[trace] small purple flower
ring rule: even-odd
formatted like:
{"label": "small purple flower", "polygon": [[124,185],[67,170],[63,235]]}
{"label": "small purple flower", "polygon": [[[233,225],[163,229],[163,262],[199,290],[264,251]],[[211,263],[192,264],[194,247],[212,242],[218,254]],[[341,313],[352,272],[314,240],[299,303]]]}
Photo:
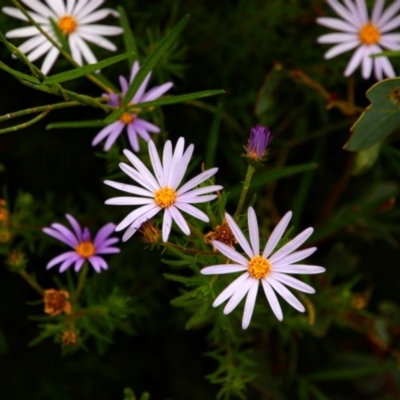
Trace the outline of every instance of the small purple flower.
{"label": "small purple flower", "polygon": [[108,265],[104,259],[97,255],[101,254],[119,253],[121,249],[111,246],[118,242],[119,238],[108,238],[114,232],[116,225],[112,223],[108,223],[101,228],[96,235],[92,242],[91,237],[88,227],[83,229],[72,215],[66,214],[66,217],[72,226],[73,232],[60,223],[52,223],[51,228],[47,227],[43,228],[43,232],[65,243],[74,249],[73,251],[68,251],[61,254],[54,258],[47,264],[46,269],[49,269],[61,262],[59,273],[63,272],[75,263],[75,271],[78,272],[87,259],[96,271],[100,273],[102,269],[108,269]]}
{"label": "small purple flower", "polygon": [[[140,110],[139,108],[135,113],[126,111],[122,115],[119,120],[107,126],[100,131],[92,141],[92,145],[94,146],[107,137],[103,150],[108,151],[122,132],[125,126],[127,127],[128,136],[131,146],[135,152],[139,152],[139,146],[138,135],[147,142],[150,140],[150,133],[160,133],[160,128],[153,124],[145,120],[138,117]],[[169,90],[173,85],[172,81],[159,86],[156,86],[145,93],[146,88],[151,76],[151,71],[144,80],[136,93],[131,100],[130,105],[156,100]],[[121,106],[120,101],[125,95],[128,89],[129,85],[133,80],[140,68],[139,62],[135,61],[133,65],[129,82],[123,76],[119,76],[121,88],[121,96],[114,93],[105,95],[108,99],[109,105],[117,107]]]}
{"label": "small purple flower", "polygon": [[259,125],[257,125],[251,129],[250,139],[246,150],[247,154],[245,155],[255,161],[259,161],[265,156],[267,148],[271,141],[273,137],[268,127]]}

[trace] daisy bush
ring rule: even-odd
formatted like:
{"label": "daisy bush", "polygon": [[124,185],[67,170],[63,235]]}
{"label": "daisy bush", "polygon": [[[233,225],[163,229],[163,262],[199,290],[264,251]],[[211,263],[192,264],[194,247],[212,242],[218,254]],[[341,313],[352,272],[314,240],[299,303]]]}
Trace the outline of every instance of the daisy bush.
{"label": "daisy bush", "polygon": [[322,0],[207,2],[104,0],[5,0],[0,7],[0,76],[3,96],[0,102],[0,236],[2,316],[0,323],[0,355],[3,359],[0,399],[225,399],[372,399],[396,399],[400,389],[400,309],[397,270],[400,233],[398,226],[400,96],[400,0]]}

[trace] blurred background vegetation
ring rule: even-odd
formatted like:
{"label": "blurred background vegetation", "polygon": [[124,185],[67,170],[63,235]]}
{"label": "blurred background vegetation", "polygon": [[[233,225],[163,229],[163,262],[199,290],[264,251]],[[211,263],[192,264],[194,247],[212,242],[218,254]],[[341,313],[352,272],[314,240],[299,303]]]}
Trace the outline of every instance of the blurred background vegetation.
{"label": "blurred background vegetation", "polygon": [[[244,399],[366,399],[371,400],[400,399],[400,375],[396,366],[400,361],[399,247],[400,229],[398,222],[400,210],[395,201],[399,187],[400,167],[399,132],[395,132],[378,149],[357,154],[342,149],[361,110],[369,103],[364,93],[375,81],[363,81],[358,74],[347,80],[342,74],[349,55],[327,61],[322,58],[327,47],[316,44],[316,37],[328,31],[315,23],[316,17],[331,13],[324,0],[146,0],[109,0],[105,7],[124,6],[137,42],[140,60],[147,56],[164,34],[189,12],[191,20],[175,46],[167,52],[155,69],[152,84],[173,80],[172,95],[211,89],[224,89],[227,94],[184,104],[166,106],[155,112],[155,122],[163,128],[163,137],[174,139],[183,136],[196,146],[195,163],[218,168],[217,182],[231,192],[226,210],[233,213],[247,165],[241,156],[252,126],[258,123],[269,126],[274,136],[265,170],[259,171],[250,194],[257,195],[256,209],[260,223],[267,227],[276,223],[288,209],[293,210],[295,231],[311,226],[317,227],[311,240],[319,249],[312,263],[327,267],[327,273],[317,279],[317,295],[310,297],[317,311],[315,324],[289,330],[290,319],[263,329],[259,318],[256,329],[247,331],[241,352],[248,354],[236,363],[254,377],[241,392]],[[37,302],[37,294],[16,274],[11,274],[5,266],[0,269],[0,398],[9,400],[30,399],[122,399],[124,387],[132,387],[137,394],[148,391],[152,400],[170,399],[181,400],[213,399],[222,388],[204,377],[218,368],[207,323],[185,331],[188,314],[169,304],[180,292],[181,286],[162,277],[169,267],[161,263],[160,251],[143,251],[143,243],[136,237],[121,245],[122,253],[110,259],[110,270],[95,277],[106,296],[117,289],[131,297],[132,314],[113,336],[113,343],[99,348],[90,340],[86,350],[62,357],[59,345],[47,340],[33,347],[26,347],[38,334],[37,320],[26,315],[40,315],[43,304]],[[114,173],[121,149],[129,144],[122,142],[105,156],[100,146],[93,148],[89,145],[99,129],[45,130],[51,122],[104,118],[102,111],[83,107],[52,111],[45,120],[25,130],[0,135],[0,179],[3,195],[24,229],[23,244],[29,260],[28,269],[50,288],[57,271],[45,272],[46,262],[60,250],[40,230],[54,221],[63,222],[66,211],[75,215],[83,224],[96,226],[121,220],[127,210],[104,206],[104,200],[115,194],[101,182]],[[25,87],[1,70],[0,114],[55,102],[59,99]],[[68,83],[69,89],[98,97],[99,89],[83,78]],[[127,63],[116,64],[103,71],[116,84],[120,75],[129,75]],[[0,25],[2,33],[21,26],[21,22],[1,14]],[[4,46],[0,46],[0,60],[16,69],[24,67],[12,58]],[[60,59],[51,73],[67,70],[67,62]],[[111,56],[105,50],[94,48],[99,60]],[[122,36],[113,41],[124,51]],[[394,69],[400,72],[400,60],[393,59]],[[2,248],[5,261],[8,248],[5,243]],[[0,6],[12,5],[5,0],[0,0]],[[240,310],[235,328],[240,329]],[[222,398],[238,398],[233,394]]]}

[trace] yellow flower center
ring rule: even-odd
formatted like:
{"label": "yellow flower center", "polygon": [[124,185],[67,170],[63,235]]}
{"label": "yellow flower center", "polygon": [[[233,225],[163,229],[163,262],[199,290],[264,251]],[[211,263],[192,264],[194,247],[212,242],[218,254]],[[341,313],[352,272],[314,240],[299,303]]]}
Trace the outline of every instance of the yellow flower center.
{"label": "yellow flower center", "polygon": [[169,187],[165,187],[160,189],[155,192],[155,201],[158,206],[162,208],[167,208],[174,204],[175,201],[177,197],[177,195],[175,190]]}
{"label": "yellow flower center", "polygon": [[73,16],[67,15],[68,16],[61,17],[58,22],[58,26],[61,31],[64,35],[67,35],[72,33],[76,30],[77,26],[77,22]]}
{"label": "yellow flower center", "polygon": [[380,39],[380,33],[378,28],[373,24],[369,22],[363,26],[362,27],[359,32],[359,37],[361,42],[366,45],[370,45],[378,43]]}
{"label": "yellow flower center", "polygon": [[271,263],[265,258],[259,255],[253,257],[250,261],[248,265],[248,271],[249,273],[253,278],[260,279],[264,278],[269,275],[269,274],[271,270]]}
{"label": "yellow flower center", "polygon": [[124,112],[120,118],[120,121],[127,125],[133,122],[135,118],[133,115],[127,112]]}
{"label": "yellow flower center", "polygon": [[91,241],[86,241],[88,242],[81,242],[75,249],[78,254],[82,257],[84,258],[88,258],[94,255],[96,250],[95,247]]}

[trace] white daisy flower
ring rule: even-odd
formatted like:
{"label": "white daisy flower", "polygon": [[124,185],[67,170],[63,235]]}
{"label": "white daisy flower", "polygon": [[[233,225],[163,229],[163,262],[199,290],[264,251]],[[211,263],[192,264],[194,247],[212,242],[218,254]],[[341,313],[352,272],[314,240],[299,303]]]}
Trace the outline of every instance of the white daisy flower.
{"label": "white daisy flower", "polygon": [[[97,63],[96,58],[86,42],[90,42],[111,51],[115,51],[116,47],[112,42],[102,36],[118,35],[123,32],[123,28],[111,26],[91,24],[110,15],[118,17],[119,13],[110,9],[103,9],[95,11],[105,0],[67,0],[65,5],[64,0],[45,0],[48,6],[38,0],[20,0],[34,11],[28,13],[41,27],[50,36],[57,42],[56,35],[50,23],[49,17],[55,21],[63,34],[67,36],[72,57],[81,66],[83,57],[88,63]],[[6,38],[20,38],[31,37],[18,47],[24,53],[28,55],[28,59],[33,62],[46,53],[41,69],[44,74],[48,73],[59,55],[59,50],[52,45],[40,32],[35,26],[29,26],[12,30],[6,34]],[[11,7],[3,7],[2,11],[8,15],[26,21],[28,20],[19,9]]]}
{"label": "white daisy flower", "polygon": [[325,59],[330,59],[340,54],[350,50],[356,49],[350,59],[344,72],[344,76],[348,76],[352,74],[361,63],[362,78],[368,79],[371,75],[373,69],[377,80],[383,79],[384,74],[388,77],[394,77],[395,73],[391,64],[387,57],[383,57],[371,58],[370,55],[382,52],[382,48],[390,50],[400,50],[400,33],[387,33],[400,26],[400,15],[397,14],[400,9],[400,0],[394,1],[383,13],[384,0],[376,0],[373,8],[371,17],[368,16],[368,12],[365,0],[343,0],[344,4],[336,0],[326,0],[332,8],[342,19],[326,17],[317,18],[318,23],[327,27],[338,30],[341,33],[333,33],[320,36],[317,41],[324,44],[337,44],[324,54]]}
{"label": "white daisy flower", "polygon": [[250,244],[236,223],[230,215],[226,213],[226,218],[235,237],[246,254],[247,258],[230,247],[218,241],[213,241],[212,245],[224,255],[235,262],[235,264],[224,264],[207,267],[201,270],[202,274],[208,275],[213,274],[223,274],[246,271],[218,295],[213,304],[214,308],[230,298],[224,309],[224,314],[229,314],[247,294],[242,323],[243,330],[248,327],[251,319],[260,281],[268,301],[275,315],[280,321],[284,318],[275,291],[293,307],[300,312],[306,311],[303,305],[284,285],[306,293],[314,293],[315,291],[312,287],[286,274],[315,274],[324,272],[325,268],[319,266],[296,264],[295,263],[306,258],[315,252],[316,247],[295,252],[312,234],[314,228],[307,228],[273,254],[273,251],[280,240],[289,223],[292,215],[291,211],[287,212],[271,234],[262,253],[260,252],[258,224],[254,210],[251,206],[248,210],[248,224],[250,240]]}
{"label": "white daisy flower", "polygon": [[151,139],[148,143],[149,153],[154,175],[149,170],[135,154],[128,150],[124,150],[125,155],[133,165],[134,168],[124,163],[120,163],[120,167],[125,173],[142,187],[111,181],[105,181],[105,184],[136,196],[111,198],[104,203],[118,205],[143,205],[126,216],[115,229],[119,231],[128,228],[123,236],[122,240],[126,241],[139,229],[141,225],[162,210],[164,210],[162,233],[163,242],[167,242],[171,229],[173,219],[186,236],[190,234],[189,226],[182,215],[181,211],[205,222],[209,222],[207,215],[190,204],[207,202],[217,198],[216,194],[206,194],[223,189],[221,185],[214,185],[193,189],[196,186],[204,182],[217,172],[219,168],[213,168],[203,172],[179,188],[193,153],[194,147],[192,143],[184,152],[184,138],[180,137],[173,152],[171,141],[165,143],[161,162],[154,143]]}

